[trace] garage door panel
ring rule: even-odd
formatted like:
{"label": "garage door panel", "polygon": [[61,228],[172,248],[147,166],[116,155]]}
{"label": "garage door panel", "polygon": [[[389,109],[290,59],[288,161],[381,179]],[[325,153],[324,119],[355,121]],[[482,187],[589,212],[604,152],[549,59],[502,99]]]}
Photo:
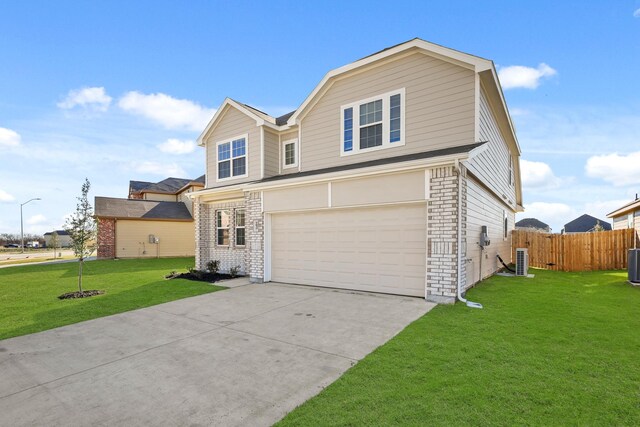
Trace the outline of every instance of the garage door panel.
{"label": "garage door panel", "polygon": [[423,296],[426,270],[426,209],[424,204],[400,206],[313,211],[272,215],[272,280],[275,281],[408,295]]}

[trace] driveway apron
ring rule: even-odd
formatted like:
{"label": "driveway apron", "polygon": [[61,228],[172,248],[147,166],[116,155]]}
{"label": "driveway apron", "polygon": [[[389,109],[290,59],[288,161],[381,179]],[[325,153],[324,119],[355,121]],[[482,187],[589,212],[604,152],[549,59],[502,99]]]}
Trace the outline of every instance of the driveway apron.
{"label": "driveway apron", "polygon": [[34,334],[0,341],[0,425],[22,426],[117,425],[270,425],[333,382],[356,362],[387,341],[434,306],[423,299],[270,283],[248,285],[84,322]]}

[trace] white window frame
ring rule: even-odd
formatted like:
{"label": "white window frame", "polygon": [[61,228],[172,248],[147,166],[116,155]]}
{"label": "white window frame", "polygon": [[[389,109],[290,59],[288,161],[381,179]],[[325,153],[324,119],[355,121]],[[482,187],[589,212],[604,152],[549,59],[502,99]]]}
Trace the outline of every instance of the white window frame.
{"label": "white window frame", "polygon": [[[348,156],[391,148],[399,147],[405,145],[406,138],[405,131],[405,116],[406,110],[405,106],[406,102],[405,87],[395,90],[340,106],[340,157]],[[368,148],[360,149],[360,138],[359,109],[360,105],[382,99],[382,145]],[[390,142],[390,98],[394,95],[400,95],[400,140],[395,142]],[[344,113],[347,108],[353,108],[352,150],[348,151],[344,151]],[[362,126],[362,127],[371,126],[372,124]]]}
{"label": "white window frame", "polygon": [[514,185],[514,172],[513,170],[514,166],[513,157],[510,153],[509,155],[509,175],[508,177],[509,185]]}
{"label": "white window frame", "polygon": [[[282,156],[282,169],[286,169],[295,168],[298,166],[298,140],[296,137],[295,139],[291,139],[281,142],[282,146],[281,148]],[[290,144],[294,144],[294,163],[287,165],[286,162],[286,146]]]}
{"label": "white window frame", "polygon": [[634,228],[635,224],[634,225],[635,219],[635,215],[633,211],[632,213],[628,214],[627,217],[627,228],[632,229],[630,228]]}
{"label": "white window frame", "polygon": [[[232,214],[233,214],[231,209],[216,209],[215,212],[215,235],[214,240],[215,238],[215,247],[230,247],[232,240],[231,230],[232,226]],[[226,212],[228,216],[228,227],[218,227],[218,216],[219,212]],[[229,243],[227,245],[218,243],[218,230],[225,229],[227,230],[228,239]]]}
{"label": "white window frame", "polygon": [[[233,210],[233,224],[234,234],[233,238],[234,246],[242,248],[246,247],[246,242],[247,236],[246,232],[247,212],[245,208],[237,208]],[[245,244],[241,245],[237,243],[238,229],[244,229],[244,234]],[[238,226],[237,216],[239,211],[243,212],[244,218],[244,226]]]}
{"label": "white window frame", "polygon": [[[248,177],[249,173],[249,143],[248,134],[241,135],[216,142],[215,147],[216,168],[215,172],[216,182],[221,182],[243,178]],[[245,142],[245,156],[234,157],[237,158],[245,157],[245,174],[241,175],[233,175],[233,147],[232,142],[244,138]],[[230,163],[230,169],[231,175],[226,178],[219,178],[219,163],[222,161],[218,159],[219,151],[219,146],[227,143],[230,144],[231,156],[229,159]]]}

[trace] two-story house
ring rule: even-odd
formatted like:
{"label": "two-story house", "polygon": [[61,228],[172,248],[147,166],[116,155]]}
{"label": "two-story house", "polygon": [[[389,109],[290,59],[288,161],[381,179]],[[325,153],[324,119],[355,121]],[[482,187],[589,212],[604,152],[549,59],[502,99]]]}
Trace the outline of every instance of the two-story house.
{"label": "two-story house", "polygon": [[[510,232],[514,227],[515,212],[522,209],[519,163],[520,149],[492,61],[433,44],[416,38],[328,72],[295,112],[276,118],[227,97],[197,141],[206,151],[206,188],[193,193],[196,228],[196,266],[202,269],[208,260],[221,260],[223,271],[238,264],[253,282],[282,282],[424,297],[433,302],[452,303],[476,282],[497,270],[496,254],[510,260]],[[483,230],[491,244],[480,247]]]}

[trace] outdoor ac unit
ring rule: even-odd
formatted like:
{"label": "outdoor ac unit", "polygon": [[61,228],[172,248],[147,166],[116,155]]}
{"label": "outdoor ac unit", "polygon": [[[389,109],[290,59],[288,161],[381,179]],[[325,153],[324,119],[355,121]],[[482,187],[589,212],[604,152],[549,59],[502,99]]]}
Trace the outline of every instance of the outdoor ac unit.
{"label": "outdoor ac unit", "polygon": [[516,276],[527,276],[528,272],[528,248],[516,248]]}
{"label": "outdoor ac unit", "polygon": [[633,283],[640,283],[640,249],[630,249],[628,255],[628,280]]}

